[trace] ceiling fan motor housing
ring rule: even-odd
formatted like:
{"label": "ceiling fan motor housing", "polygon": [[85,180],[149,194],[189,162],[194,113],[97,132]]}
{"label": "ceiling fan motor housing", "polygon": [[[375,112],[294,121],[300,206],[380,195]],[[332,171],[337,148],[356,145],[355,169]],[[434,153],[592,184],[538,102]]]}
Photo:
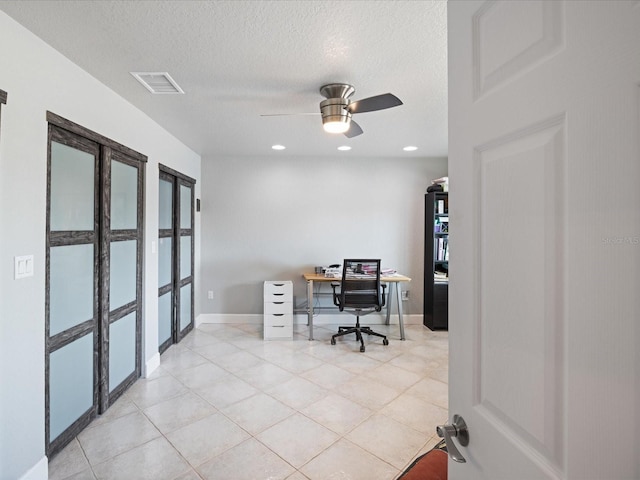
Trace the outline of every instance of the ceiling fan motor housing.
{"label": "ceiling fan motor housing", "polygon": [[328,99],[338,98],[342,98],[347,99],[355,93],[355,89],[352,85],[346,84],[334,83],[332,84],[328,84],[321,87],[320,90],[321,95]]}
{"label": "ceiling fan motor housing", "polygon": [[344,124],[349,125],[351,118],[351,113],[347,108],[350,102],[349,97],[355,92],[355,88],[351,85],[347,84],[334,83],[325,85],[320,88],[320,93],[327,99],[320,103],[320,108],[322,117],[323,125],[330,123]]}
{"label": "ceiling fan motor housing", "polygon": [[351,118],[351,113],[346,109],[350,101],[346,98],[331,98],[321,102],[320,107],[323,124],[330,122],[350,123]]}
{"label": "ceiling fan motor housing", "polygon": [[[320,102],[320,112],[322,115],[322,122],[326,130],[329,123],[336,125],[342,124],[347,126],[351,121],[351,113],[347,108],[350,102],[349,98],[356,90],[353,85],[345,83],[331,83],[320,87],[320,94],[327,99]],[[336,126],[338,132],[343,132],[345,128]]]}

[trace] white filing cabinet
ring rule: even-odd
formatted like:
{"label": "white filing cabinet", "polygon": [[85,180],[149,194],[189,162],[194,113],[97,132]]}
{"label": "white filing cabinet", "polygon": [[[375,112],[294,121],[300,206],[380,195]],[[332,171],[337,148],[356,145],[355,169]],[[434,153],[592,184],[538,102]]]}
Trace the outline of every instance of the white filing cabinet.
{"label": "white filing cabinet", "polygon": [[292,281],[264,281],[264,339],[293,339],[293,288]]}

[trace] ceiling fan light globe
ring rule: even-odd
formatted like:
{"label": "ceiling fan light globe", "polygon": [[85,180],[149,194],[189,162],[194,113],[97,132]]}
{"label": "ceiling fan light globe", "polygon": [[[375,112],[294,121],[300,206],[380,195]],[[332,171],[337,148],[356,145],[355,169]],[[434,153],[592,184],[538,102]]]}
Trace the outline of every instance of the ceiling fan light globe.
{"label": "ceiling fan light globe", "polygon": [[338,134],[346,132],[349,128],[349,117],[339,117],[336,119],[323,119],[323,126],[324,130],[328,133],[336,133]]}

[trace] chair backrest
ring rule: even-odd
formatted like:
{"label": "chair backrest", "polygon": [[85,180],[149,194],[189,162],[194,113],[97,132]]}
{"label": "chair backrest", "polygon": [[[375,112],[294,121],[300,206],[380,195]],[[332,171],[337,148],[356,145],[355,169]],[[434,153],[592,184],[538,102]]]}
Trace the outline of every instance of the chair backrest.
{"label": "chair backrest", "polygon": [[339,304],[340,310],[345,308],[350,309],[372,309],[379,312],[384,305],[384,296],[381,291],[380,268],[381,259],[345,259],[343,265],[341,288],[339,296]]}

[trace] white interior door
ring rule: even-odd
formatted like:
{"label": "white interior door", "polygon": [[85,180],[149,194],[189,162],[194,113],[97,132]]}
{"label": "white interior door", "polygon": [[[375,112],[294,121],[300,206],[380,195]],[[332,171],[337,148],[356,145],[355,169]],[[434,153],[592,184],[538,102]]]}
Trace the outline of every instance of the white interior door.
{"label": "white interior door", "polygon": [[640,479],[640,471],[640,149],[640,1],[467,1],[449,3],[449,159],[451,240],[450,283],[450,415],[460,414],[468,425],[470,440],[467,447],[458,446],[467,463],[448,462],[450,479]]}

